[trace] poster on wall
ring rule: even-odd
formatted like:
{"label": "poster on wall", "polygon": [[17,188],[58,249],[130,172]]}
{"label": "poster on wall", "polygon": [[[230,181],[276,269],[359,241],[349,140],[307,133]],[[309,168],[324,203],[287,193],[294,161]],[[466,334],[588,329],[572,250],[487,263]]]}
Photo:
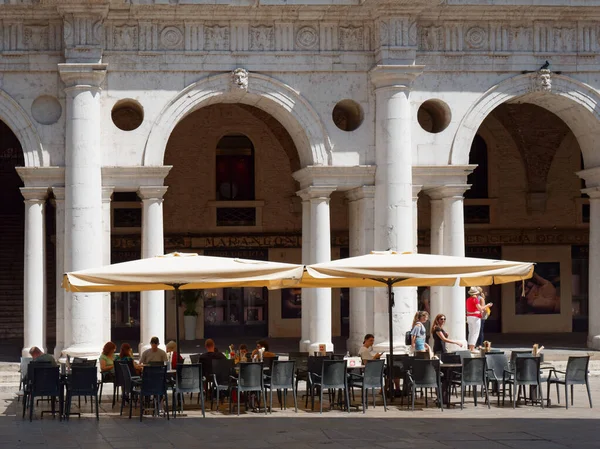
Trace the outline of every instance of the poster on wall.
{"label": "poster on wall", "polygon": [[515,288],[516,306],[516,315],[560,314],[560,262],[542,262],[536,264],[533,277],[525,282],[524,289],[522,283],[517,283]]}
{"label": "poster on wall", "polygon": [[287,289],[281,289],[281,315],[283,319],[294,319],[301,318],[302,309],[301,290],[300,288],[291,288]]}

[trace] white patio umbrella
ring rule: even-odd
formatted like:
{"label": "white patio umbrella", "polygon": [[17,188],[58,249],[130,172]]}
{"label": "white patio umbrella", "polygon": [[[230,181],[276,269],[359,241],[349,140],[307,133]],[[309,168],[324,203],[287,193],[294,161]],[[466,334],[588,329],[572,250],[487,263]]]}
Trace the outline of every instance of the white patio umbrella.
{"label": "white patio umbrella", "polygon": [[302,265],[263,261],[207,256],[190,253],[174,253],[166,255],[109,265],[98,268],[66,273],[63,279],[63,289],[74,292],[117,292],[163,290],[175,290],[177,350],[180,354],[179,339],[179,314],[177,310],[180,301],[179,290],[186,290],[231,287],[266,287],[270,289],[283,288],[297,284],[302,277],[303,271]]}
{"label": "white patio umbrella", "polygon": [[[393,360],[393,343],[392,310],[394,303],[392,287],[397,286],[453,286],[457,284],[461,286],[469,286],[499,284],[524,280],[533,276],[534,263],[461,257],[381,251],[360,256],[336,260],[307,266],[303,279],[296,287],[329,287],[334,288],[357,287],[375,287],[384,285],[388,286],[389,346],[390,360]],[[390,380],[392,377],[392,363],[390,363],[389,370]],[[389,382],[392,393],[393,382]]]}

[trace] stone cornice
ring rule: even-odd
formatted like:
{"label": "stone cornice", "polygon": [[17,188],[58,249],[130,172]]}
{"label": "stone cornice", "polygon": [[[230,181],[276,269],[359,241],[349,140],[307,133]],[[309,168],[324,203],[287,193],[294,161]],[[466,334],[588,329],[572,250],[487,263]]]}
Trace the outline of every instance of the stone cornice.
{"label": "stone cornice", "polygon": [[99,88],[106,75],[108,64],[96,63],[62,63],[58,65],[59,73],[67,88],[82,86],[88,86],[94,88]]}
{"label": "stone cornice", "polygon": [[107,186],[114,186],[116,191],[137,191],[140,186],[158,186],[162,185],[172,166],[115,166],[111,167],[102,167],[102,176],[103,184]]}
{"label": "stone cornice", "polygon": [[112,194],[114,193],[115,187],[113,186],[102,186],[102,202],[110,202],[111,200]]}
{"label": "stone cornice", "polygon": [[64,201],[65,199],[65,187],[55,187],[57,186],[51,188],[54,196],[55,201]]}
{"label": "stone cornice", "polygon": [[422,73],[425,66],[409,65],[378,65],[369,70],[370,78],[376,89],[385,88],[410,89],[412,82]]}
{"label": "stone cornice", "polygon": [[64,167],[53,166],[55,167],[16,167],[16,171],[24,182],[25,187],[41,187],[45,188],[59,186],[64,186],[65,175],[65,171]]}
{"label": "stone cornice", "polygon": [[293,174],[294,179],[300,184],[301,190],[312,185],[329,186],[333,186],[339,191],[344,191],[365,185],[373,184],[375,173],[375,166],[366,166],[335,167],[329,166],[309,166],[295,172]]}

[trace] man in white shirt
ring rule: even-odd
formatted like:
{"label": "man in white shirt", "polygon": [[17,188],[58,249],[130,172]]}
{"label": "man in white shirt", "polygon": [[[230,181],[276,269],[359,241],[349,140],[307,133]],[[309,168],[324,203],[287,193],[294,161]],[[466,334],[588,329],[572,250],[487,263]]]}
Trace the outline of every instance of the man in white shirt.
{"label": "man in white shirt", "polygon": [[359,355],[363,361],[378,359],[381,357],[382,353],[375,353],[373,349],[374,339],[374,334],[367,334],[364,338],[363,345],[359,351]]}

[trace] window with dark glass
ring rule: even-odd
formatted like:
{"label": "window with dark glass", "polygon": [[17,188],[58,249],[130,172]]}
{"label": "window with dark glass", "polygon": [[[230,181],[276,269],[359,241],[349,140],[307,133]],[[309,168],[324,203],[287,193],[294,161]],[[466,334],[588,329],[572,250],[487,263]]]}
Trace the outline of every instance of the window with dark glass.
{"label": "window with dark glass", "polygon": [[243,135],[227,135],[220,139],[217,145],[216,156],[216,199],[219,201],[246,201],[255,199],[254,172],[254,148],[252,143],[249,138]]}

